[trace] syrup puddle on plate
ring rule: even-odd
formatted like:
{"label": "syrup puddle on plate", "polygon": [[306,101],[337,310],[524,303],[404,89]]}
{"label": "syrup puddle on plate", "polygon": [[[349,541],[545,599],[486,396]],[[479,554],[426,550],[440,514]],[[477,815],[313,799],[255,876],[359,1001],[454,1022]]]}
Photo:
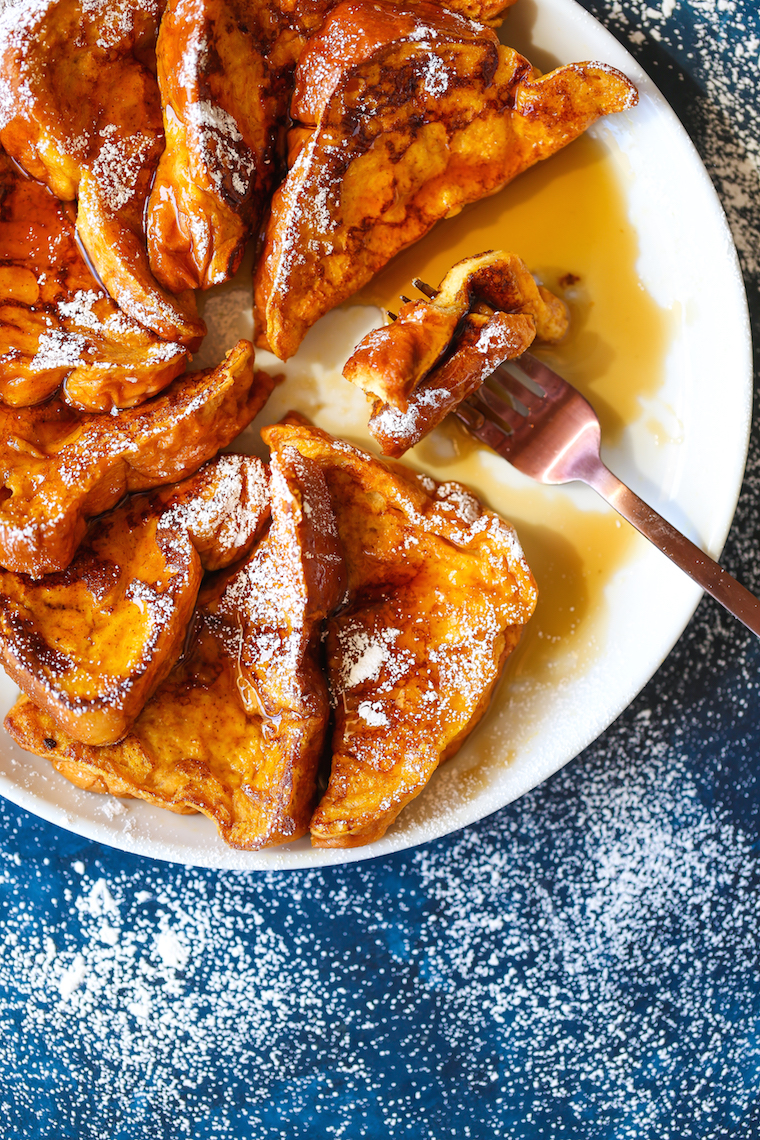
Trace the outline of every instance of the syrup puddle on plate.
{"label": "syrup puddle on plate", "polygon": [[[585,135],[557,155],[526,172],[502,192],[439,224],[425,239],[399,255],[347,305],[323,318],[307,337],[297,355],[284,365],[269,353],[257,353],[258,366],[285,376],[259,419],[245,432],[245,447],[263,454],[257,430],[295,407],[328,431],[376,451],[366,428],[369,406],[364,395],[341,378],[342,365],[358,340],[379,321],[376,309],[397,309],[399,294],[413,294],[412,279],[418,276],[436,285],[456,260],[499,247],[519,254],[542,283],[563,297],[571,308],[571,329],[563,344],[538,353],[587,395],[599,414],[605,443],[616,444],[626,426],[643,417],[642,400],[656,396],[662,381],[671,318],[644,290],[637,273],[638,241],[626,212],[625,192],[612,157],[602,142]],[[486,504],[514,523],[539,587],[539,605],[507,669],[488,715],[460,754],[437,773],[430,790],[404,811],[416,820],[441,811],[441,798],[455,805],[478,795],[494,780],[530,736],[533,715],[548,687],[569,686],[591,664],[604,641],[605,587],[644,541],[588,488],[546,488],[534,484],[471,439],[454,421],[443,425],[404,458],[440,481],[457,480],[471,487]],[[212,346],[217,358],[239,335],[251,336],[249,266],[233,282],[204,300],[211,339],[218,329],[225,342]]]}

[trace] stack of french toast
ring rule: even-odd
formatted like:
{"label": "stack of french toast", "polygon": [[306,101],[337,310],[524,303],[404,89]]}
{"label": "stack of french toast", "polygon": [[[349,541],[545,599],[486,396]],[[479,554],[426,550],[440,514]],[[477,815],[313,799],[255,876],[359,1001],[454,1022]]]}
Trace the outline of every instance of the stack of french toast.
{"label": "stack of french toast", "polygon": [[[254,345],[240,340],[214,369],[186,371],[206,332],[194,294],[230,280],[251,241],[257,250],[252,295],[257,343],[286,361],[318,318],[349,298],[400,251],[449,216],[568,144],[600,116],[632,107],[637,93],[625,76],[603,64],[573,63],[543,76],[494,33],[509,0],[340,0],[9,0],[0,20],[0,659],[24,693],[5,720],[13,739],[83,787],[212,817],[226,842],[250,850],[310,835],[317,846],[355,846],[378,839],[481,718],[502,668],[535,606],[536,588],[513,530],[459,485],[435,482],[328,436],[296,414],[264,430],[270,463],[234,452],[234,440],[264,407],[276,381],[254,365]],[[343,372],[373,400],[370,429],[385,455],[398,457],[420,440],[503,361],[566,332],[567,310],[514,255],[490,252],[469,258],[357,345]]]}

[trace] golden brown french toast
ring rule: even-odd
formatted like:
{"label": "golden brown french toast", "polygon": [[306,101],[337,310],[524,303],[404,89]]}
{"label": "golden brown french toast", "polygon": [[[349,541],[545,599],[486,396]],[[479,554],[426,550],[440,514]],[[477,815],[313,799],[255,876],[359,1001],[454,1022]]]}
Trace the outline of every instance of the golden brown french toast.
{"label": "golden brown french toast", "polygon": [[11,406],[27,406],[41,402],[61,388],[61,397],[73,406],[93,412],[132,406],[161,391],[185,368],[188,354],[184,346],[162,340],[122,312],[95,280],[77,244],[73,207],[58,201],[46,187],[23,176],[0,149],[0,400]]}
{"label": "golden brown french toast", "polygon": [[228,566],[252,544],[269,514],[267,471],[258,459],[238,455],[218,457],[180,485],[129,498],[123,505],[97,518],[67,569],[37,580],[0,569],[0,661],[8,674],[30,698],[50,715],[58,728],[76,740],[93,745],[111,744],[124,736],[159,683],[166,677],[184,646],[204,568]]}
{"label": "golden brown french toast", "polygon": [[169,0],[160,28],[157,47],[158,69],[166,142],[149,200],[147,234],[151,266],[157,279],[172,292],[218,284],[235,274],[251,231],[258,227],[278,170],[276,144],[287,110],[294,60],[278,52],[275,69],[266,58],[277,30],[276,13],[236,0]]}
{"label": "golden brown french toast", "polygon": [[36,577],[66,568],[86,531],[87,520],[115,506],[125,493],[146,490],[187,477],[229,443],[249,423],[265,403],[274,385],[267,373],[254,372],[252,344],[241,340],[218,367],[179,377],[164,392],[136,408],[115,415],[75,413],[58,400],[32,408],[0,408],[0,566]]}
{"label": "golden brown french toast", "polygon": [[399,6],[387,0],[343,0],[304,49],[297,67],[287,177],[274,196],[262,254],[255,276],[255,304],[258,335],[282,360],[291,356],[316,320],[367,282],[394,254],[427,233],[438,220],[458,212],[466,204],[497,191],[525,169],[569,143],[601,116],[634,106],[636,89],[622,74],[604,65],[577,63],[542,76],[516,51],[500,45],[491,29],[424,1]]}
{"label": "golden brown french toast", "polygon": [[120,744],[98,748],[76,743],[59,731],[46,713],[22,697],[5,720],[7,730],[24,749],[49,757],[60,772],[84,788],[138,797],[175,811],[199,810],[213,819],[225,840],[235,847],[254,849],[295,839],[306,832],[314,805],[317,767],[329,718],[326,684],[318,663],[319,635],[325,615],[334,608],[343,591],[342,563],[328,494],[320,467],[291,449],[272,457],[271,478],[271,529],[242,567],[203,587],[189,649],[148,703],[128,736]]}
{"label": "golden brown french toast", "polygon": [[[270,473],[271,526],[242,565],[210,577],[201,589],[185,653],[155,691],[122,741],[98,747],[61,730],[61,717],[23,696],[6,718],[6,728],[23,748],[48,757],[64,776],[88,790],[135,796],[175,811],[200,810],[214,820],[227,843],[248,849],[284,842],[310,831],[316,846],[353,846],[379,839],[404,805],[420,792],[439,763],[454,753],[486,710],[496,680],[535,606],[536,588],[512,528],[477,502],[460,484],[443,484],[383,462],[298,420],[264,429],[272,454]],[[326,672],[336,716],[328,787],[314,810],[317,768],[328,723],[327,688],[318,650],[326,622]],[[122,520],[115,545],[104,532],[100,555],[116,551],[116,566],[126,565],[137,532]],[[67,640],[66,605],[50,616],[46,629]],[[159,530],[146,526],[143,513],[136,527],[154,553]],[[122,605],[115,628],[104,635],[125,642]],[[180,511],[193,510],[192,480],[188,482]],[[175,503],[182,493],[165,489],[160,502]],[[202,546],[197,525],[191,533],[195,550]],[[79,571],[79,598],[86,575]]]}
{"label": "golden brown french toast", "polygon": [[[252,5],[239,0],[169,0],[160,25],[157,47],[158,74],[166,142],[148,204],[147,240],[152,271],[160,283],[175,294],[189,288],[206,288],[229,279],[238,268],[248,237],[257,232],[285,159],[284,135],[293,88],[295,66],[309,35],[317,29],[336,0],[313,0],[309,3]],[[451,0],[447,6],[493,24],[512,0]]]}
{"label": "golden brown french toast", "polygon": [[196,348],[205,332],[191,293],[176,298],[160,287],[150,272],[143,223],[144,208],[163,145],[161,109],[155,73],[155,41],[163,4],[154,0],[116,0],[104,7],[79,0],[53,0],[38,4],[10,0],[3,11],[0,45],[0,88],[3,92],[0,143],[28,174],[47,185],[59,199],[78,202],[77,232],[101,280],[118,305],[134,319],[163,338]]}
{"label": "golden brown french toast", "polygon": [[336,719],[330,781],[311,821],[312,842],[317,846],[350,848],[381,837],[402,808],[422,790],[438,764],[456,751],[485,711],[505,660],[517,644],[536,603],[536,587],[512,527],[480,505],[460,484],[442,484],[400,468],[393,468],[318,429],[302,424],[285,424],[264,428],[263,437],[278,454],[292,448],[322,466],[330,491],[347,568],[348,591],[341,609],[328,621],[327,666]]}

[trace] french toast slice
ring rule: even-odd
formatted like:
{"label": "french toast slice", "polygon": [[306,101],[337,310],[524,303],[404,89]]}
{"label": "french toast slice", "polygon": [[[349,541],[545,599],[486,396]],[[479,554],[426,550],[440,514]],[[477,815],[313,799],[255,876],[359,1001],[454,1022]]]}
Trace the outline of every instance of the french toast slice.
{"label": "french toast slice", "polygon": [[440,484],[401,468],[391,468],[373,457],[308,425],[293,423],[266,427],[261,435],[277,453],[292,448],[321,465],[329,487],[347,567],[348,585],[344,604],[328,621],[327,667],[336,720],[330,782],[311,819],[312,843],[322,847],[353,847],[380,838],[406,804],[421,791],[440,762],[454,753],[485,711],[505,660],[516,646],[536,603],[536,587],[513,529],[457,483]]}
{"label": "french toast slice", "polygon": [[275,151],[280,125],[286,116],[295,59],[277,58],[278,68],[270,68],[267,56],[277,29],[276,11],[243,4],[241,0],[169,0],[161,24],[157,43],[158,79],[162,100],[166,145],[149,199],[147,233],[151,267],[157,279],[172,292],[209,287],[227,280],[237,269],[250,233],[259,226],[278,168]]}
{"label": "french toast slice", "polygon": [[[169,0],[160,25],[157,47],[158,75],[166,143],[148,203],[147,236],[151,268],[158,281],[172,292],[209,287],[229,279],[238,268],[248,237],[257,232],[284,159],[284,126],[293,89],[295,66],[308,37],[318,28],[336,0],[313,0],[295,5],[287,1],[257,7],[238,0]],[[513,0],[450,0],[446,6],[494,25]]]}
{"label": "french toast slice", "polygon": [[62,774],[84,788],[138,797],[174,811],[202,811],[214,821],[226,842],[238,848],[255,849],[296,839],[307,831],[315,799],[317,765],[323,749],[329,710],[326,684],[318,663],[321,623],[343,594],[342,562],[326,485],[319,465],[292,451],[273,456],[270,479],[272,520],[269,532],[242,566],[203,587],[197,608],[193,633],[187,652],[147,704],[128,736],[115,746],[96,748],[76,743],[57,730],[47,714],[22,697],[5,720],[6,729],[23,748],[48,757]]}
{"label": "french toast slice", "polygon": [[633,107],[638,97],[628,78],[608,66],[577,62],[541,76],[519,53],[501,45],[490,29],[425,1],[399,6],[387,0],[342,0],[304,50],[297,66],[287,176],[275,194],[255,279],[256,336],[284,360],[294,354],[307,330],[326,312],[352,295],[398,252],[427,233],[437,221],[502,188],[519,173],[572,141],[602,115]]}
{"label": "french toast slice", "polygon": [[267,470],[257,458],[234,455],[218,457],[180,485],[133,497],[95,521],[67,570],[37,579],[0,569],[0,661],[11,679],[51,717],[57,728],[83,744],[111,744],[124,736],[157,686],[166,677],[183,648],[204,570],[229,565],[252,545],[269,514]]}
{"label": "french toast slice", "polygon": [[145,242],[143,215],[150,187],[163,146],[163,131],[158,87],[155,76],[155,42],[163,3],[152,0],[115,0],[104,7],[81,0],[49,0],[29,5],[25,0],[12,0],[4,6],[0,28],[0,88],[3,92],[0,143],[28,174],[48,185],[56,196],[66,201],[78,200],[77,233],[104,286],[122,310],[167,341],[177,341],[194,351],[206,331],[191,293],[176,298],[158,285],[150,270]]}
{"label": "french toast slice", "polygon": [[0,408],[0,567],[35,577],[66,569],[85,533],[88,519],[114,507],[125,493],[147,490],[183,479],[198,469],[246,427],[265,403],[274,384],[266,373],[253,370],[253,345],[241,340],[218,367],[178,377],[164,392],[136,408],[109,415],[77,413],[57,400],[32,408]]}
{"label": "french toast slice", "polygon": [[133,406],[160,391],[185,369],[188,353],[183,346],[160,339],[122,312],[95,280],[77,244],[73,208],[58,201],[46,187],[23,176],[0,149],[0,400],[11,406],[30,406],[45,400],[61,387],[61,397],[72,406],[93,412]]}

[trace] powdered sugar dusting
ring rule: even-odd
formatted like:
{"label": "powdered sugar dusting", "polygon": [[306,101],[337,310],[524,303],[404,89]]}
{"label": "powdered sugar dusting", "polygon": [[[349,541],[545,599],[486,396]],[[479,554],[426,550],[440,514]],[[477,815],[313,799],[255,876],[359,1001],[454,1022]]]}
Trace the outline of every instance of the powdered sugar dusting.
{"label": "powdered sugar dusting", "polygon": [[83,335],[62,329],[55,329],[50,332],[42,334],[39,339],[37,349],[29,367],[34,371],[39,372],[60,369],[71,369],[77,366],[82,359],[82,355],[88,343]]}
{"label": "powdered sugar dusting", "polygon": [[[76,291],[67,298],[59,300],[56,305],[57,314],[67,327],[58,334],[70,345],[81,344],[83,339],[80,333],[84,330],[106,340],[125,341],[139,344],[148,361],[155,363],[165,362],[184,354],[185,350],[181,344],[148,337],[144,329],[128,315],[117,309],[104,293],[81,289]],[[100,346],[87,343],[92,355],[97,356]],[[96,304],[103,312],[102,318],[96,310]]]}
{"label": "powdered sugar dusting", "polygon": [[225,177],[229,177],[236,195],[242,199],[250,190],[251,179],[255,171],[255,159],[243,140],[243,136],[233,116],[219,106],[207,100],[199,100],[189,104],[187,108],[188,124],[196,135],[203,160],[217,192],[222,192]]}
{"label": "powdered sugar dusting", "polygon": [[[123,43],[131,34],[134,24],[135,6],[127,0],[81,0],[82,15],[97,26],[99,33],[96,43],[99,48],[106,51]],[[158,14],[158,4],[144,1],[139,6],[144,11],[152,12],[154,16]]]}
{"label": "powdered sugar dusting", "polygon": [[450,398],[450,393],[447,387],[421,386],[412,393],[406,410],[402,411],[390,405],[383,405],[382,410],[373,416],[373,425],[377,431],[391,439],[406,443],[417,431],[421,411],[425,409],[437,409],[446,405]]}
{"label": "powdered sugar dusting", "polygon": [[[0,43],[9,55],[19,50],[50,8],[55,0],[0,0]],[[7,76],[0,76],[0,130],[20,115],[29,114],[34,104],[34,97],[30,84],[28,71],[22,63],[11,82]]]}
{"label": "powdered sugar dusting", "polygon": [[388,717],[378,702],[363,701],[358,704],[357,709],[357,714],[364,720],[366,724],[372,727],[386,727],[390,724]]}
{"label": "powdered sugar dusting", "polygon": [[452,482],[445,482],[438,485],[435,494],[436,499],[442,504],[450,508],[468,525],[472,526],[482,515],[482,508],[477,498],[460,484]]}
{"label": "powdered sugar dusting", "polygon": [[179,69],[176,76],[177,82],[191,93],[197,89],[199,77],[206,66],[208,58],[208,41],[195,27],[191,34],[187,37],[181,57]]}
{"label": "powdered sugar dusting", "polygon": [[400,629],[388,628],[368,632],[361,623],[349,623],[340,629],[338,636],[341,653],[340,670],[338,682],[340,693],[370,681],[378,681],[382,670],[397,673],[402,656],[394,644],[401,635]]}
{"label": "powdered sugar dusting", "polygon": [[173,596],[157,589],[151,584],[135,578],[129,584],[126,591],[126,597],[137,605],[146,613],[154,636],[165,626],[174,614],[176,604]]}
{"label": "powdered sugar dusting", "polygon": [[161,341],[156,339],[146,347],[145,354],[147,360],[157,363],[169,361],[180,355],[185,353],[184,347],[180,344],[168,341]]}
{"label": "powdered sugar dusting", "polygon": [[432,99],[437,99],[443,96],[451,83],[451,74],[443,61],[438,55],[432,54],[423,60],[421,71],[422,86],[425,93]]}
{"label": "powdered sugar dusting", "polygon": [[[67,300],[58,301],[57,309],[61,318],[68,321],[77,326],[102,333],[102,323],[93,308],[94,304],[103,299],[103,294],[92,290],[83,290],[79,289]],[[134,326],[133,322],[126,318],[130,325]]]}
{"label": "powdered sugar dusting", "polygon": [[[374,863],[288,877],[180,870],[126,856],[111,857],[63,832],[57,861],[46,867],[51,829],[36,821],[24,832],[12,809],[3,806],[5,843],[24,858],[6,863],[6,933],[0,957],[0,1006],[6,1016],[8,1097],[17,1106],[18,1136],[44,1139],[62,1134],[31,1116],[46,1094],[44,1076],[19,1045],[41,1033],[50,1065],[68,1072],[69,1111],[92,1122],[92,1135],[118,1134],[121,1121],[180,1137],[305,1136],[318,1125],[327,1136],[423,1136],[556,1135],[595,1136],[587,1122],[622,1140],[667,1134],[671,1119],[689,1120],[692,1136],[752,1136],[739,1122],[755,1101],[754,1072],[759,1058],[754,948],[760,939],[752,835],[732,821],[724,805],[706,805],[692,763],[663,746],[674,724],[651,732],[648,716],[630,717],[594,757],[455,839]],[[314,1062],[330,1071],[332,1084],[313,1084]],[[446,1126],[427,1127],[438,1118],[444,1072]],[[220,1107],[210,1090],[217,1086],[230,1098]]]}
{"label": "powdered sugar dusting", "polygon": [[212,544],[215,555],[222,551],[240,553],[249,545],[258,531],[268,510],[269,498],[267,474],[261,461],[253,457],[234,454],[220,455],[201,475],[193,477],[192,494],[181,493],[161,517],[161,530],[177,529],[188,533],[196,545],[203,547]]}
{"label": "powdered sugar dusting", "polygon": [[152,139],[141,134],[123,137],[115,125],[109,124],[102,129],[101,134],[103,139],[92,167],[92,173],[97,185],[97,194],[111,214],[115,215],[128,204],[135,194],[140,173],[154,145]]}

